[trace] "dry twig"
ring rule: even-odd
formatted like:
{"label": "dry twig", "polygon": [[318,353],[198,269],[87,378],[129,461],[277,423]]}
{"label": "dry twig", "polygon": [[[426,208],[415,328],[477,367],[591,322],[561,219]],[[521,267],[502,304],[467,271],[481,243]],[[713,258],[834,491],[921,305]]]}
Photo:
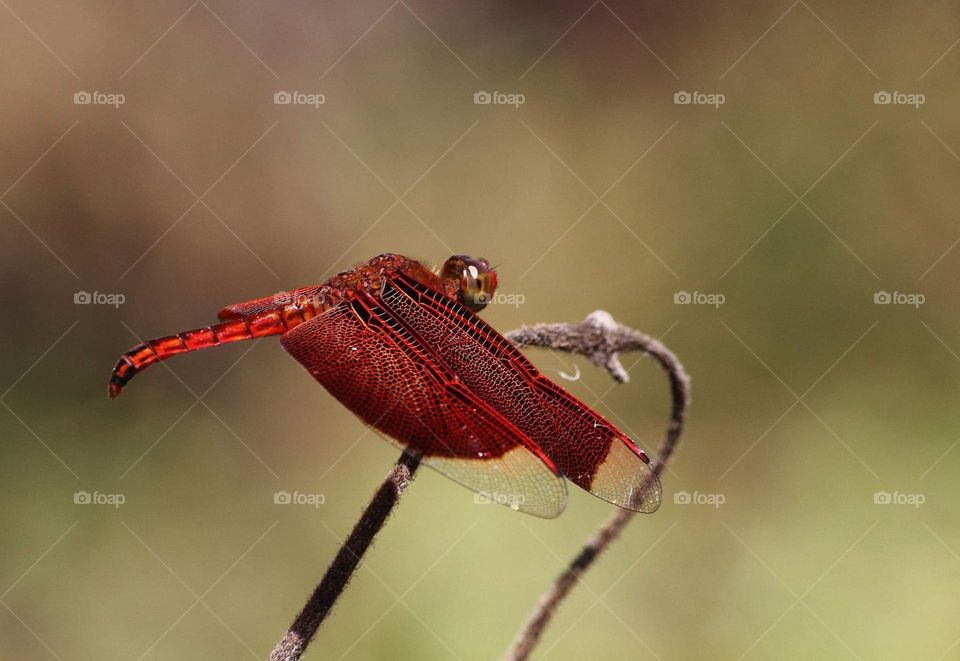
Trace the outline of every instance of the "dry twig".
{"label": "dry twig", "polygon": [[[629,377],[618,359],[622,351],[641,351],[654,357],[668,374],[673,404],[669,427],[653,464],[658,475],[669,460],[679,440],[689,396],[689,379],[675,356],[660,342],[634,330],[617,324],[607,312],[597,310],[579,324],[541,324],[509,332],[505,336],[519,346],[539,346],[582,354],[609,371],[617,382],[626,382]],[[346,586],[364,554],[382,527],[419,466],[420,457],[405,451],[376,493],[305,606],[271,654],[270,661],[299,661],[317,630]],[[618,534],[635,513],[619,509],[589,540],[578,555],[544,595],[508,654],[511,659],[526,659],[560,603],[581,575]]]}
{"label": "dry twig", "polygon": [[303,655],[307,646],[349,581],[363,556],[412,479],[420,463],[420,457],[405,450],[377,491],[306,604],[269,657],[270,661],[298,661]]}
{"label": "dry twig", "polygon": [[[667,374],[670,384],[672,407],[668,427],[657,453],[654,468],[659,476],[672,457],[680,439],[689,399],[689,377],[677,357],[659,341],[615,322],[611,315],[603,311],[595,311],[579,325],[557,324],[541,324],[508,333],[507,337],[520,346],[542,346],[582,354],[599,366],[605,367],[617,382],[626,382],[629,377],[619,361],[619,353],[626,351],[641,351],[653,357]],[[587,541],[577,555],[542,595],[506,655],[507,659],[520,661],[528,658],[559,606],[583,574],[618,535],[636,513],[621,509],[613,513]]]}

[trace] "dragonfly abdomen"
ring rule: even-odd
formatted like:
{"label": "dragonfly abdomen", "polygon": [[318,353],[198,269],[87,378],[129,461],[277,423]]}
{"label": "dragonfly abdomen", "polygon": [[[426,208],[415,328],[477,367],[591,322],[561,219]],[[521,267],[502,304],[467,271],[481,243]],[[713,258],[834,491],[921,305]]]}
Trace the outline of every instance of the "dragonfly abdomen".
{"label": "dragonfly abdomen", "polygon": [[152,364],[176,355],[228,343],[281,334],[302,323],[313,316],[313,310],[305,311],[283,308],[249,317],[234,319],[213,325],[143,342],[122,355],[114,369],[108,387],[110,397],[117,397],[129,380]]}

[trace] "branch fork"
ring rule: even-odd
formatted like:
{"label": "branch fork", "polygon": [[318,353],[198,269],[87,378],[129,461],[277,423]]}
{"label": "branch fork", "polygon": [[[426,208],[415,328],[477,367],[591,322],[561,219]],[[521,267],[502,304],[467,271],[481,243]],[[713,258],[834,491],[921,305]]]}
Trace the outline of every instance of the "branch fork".
{"label": "branch fork", "polygon": [[[507,332],[506,337],[520,347],[535,346],[584,355],[596,365],[605,369],[617,383],[627,383],[630,377],[619,360],[623,351],[639,351],[654,357],[669,379],[672,404],[667,430],[652,465],[659,476],[671,459],[680,439],[689,401],[690,379],[677,357],[658,340],[616,322],[608,312],[598,310],[588,315],[580,324],[544,323]],[[374,496],[308,601],[269,657],[270,661],[299,661],[316,632],[345,588],[364,555],[413,478],[421,458],[408,450],[403,453]],[[520,661],[528,658],[559,606],[583,574],[619,535],[636,513],[618,508],[586,542],[578,554],[543,594],[504,658]]]}

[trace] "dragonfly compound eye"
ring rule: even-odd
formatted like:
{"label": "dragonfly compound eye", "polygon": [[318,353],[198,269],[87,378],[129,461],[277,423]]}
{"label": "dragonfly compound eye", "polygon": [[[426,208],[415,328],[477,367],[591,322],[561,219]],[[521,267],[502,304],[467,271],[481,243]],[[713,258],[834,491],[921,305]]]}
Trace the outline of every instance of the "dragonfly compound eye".
{"label": "dragonfly compound eye", "polygon": [[496,273],[485,260],[477,260],[464,258],[461,277],[461,298],[463,303],[474,312],[480,311],[491,301],[496,288]]}

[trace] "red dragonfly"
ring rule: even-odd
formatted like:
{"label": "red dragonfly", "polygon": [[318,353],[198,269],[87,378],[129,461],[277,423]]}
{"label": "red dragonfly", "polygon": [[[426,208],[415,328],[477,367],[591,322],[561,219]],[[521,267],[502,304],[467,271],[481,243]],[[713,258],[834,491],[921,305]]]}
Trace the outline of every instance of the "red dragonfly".
{"label": "red dragonfly", "polygon": [[109,382],[109,395],[115,398],[131,378],[151,364],[182,353],[242,340],[280,334],[283,347],[340,402],[400,447],[415,450],[429,466],[492,500],[540,517],[552,518],[564,511],[567,497],[564,477],[602,499],[629,510],[655,512],[661,501],[660,484],[646,454],[615,426],[539,372],[516,347],[476,315],[490,301],[497,284],[496,273],[486,260],[453,255],[437,272],[401,255],[385,254],[318,285],[226,307],[218,314],[221,323],[142,343],[122,355]]}

